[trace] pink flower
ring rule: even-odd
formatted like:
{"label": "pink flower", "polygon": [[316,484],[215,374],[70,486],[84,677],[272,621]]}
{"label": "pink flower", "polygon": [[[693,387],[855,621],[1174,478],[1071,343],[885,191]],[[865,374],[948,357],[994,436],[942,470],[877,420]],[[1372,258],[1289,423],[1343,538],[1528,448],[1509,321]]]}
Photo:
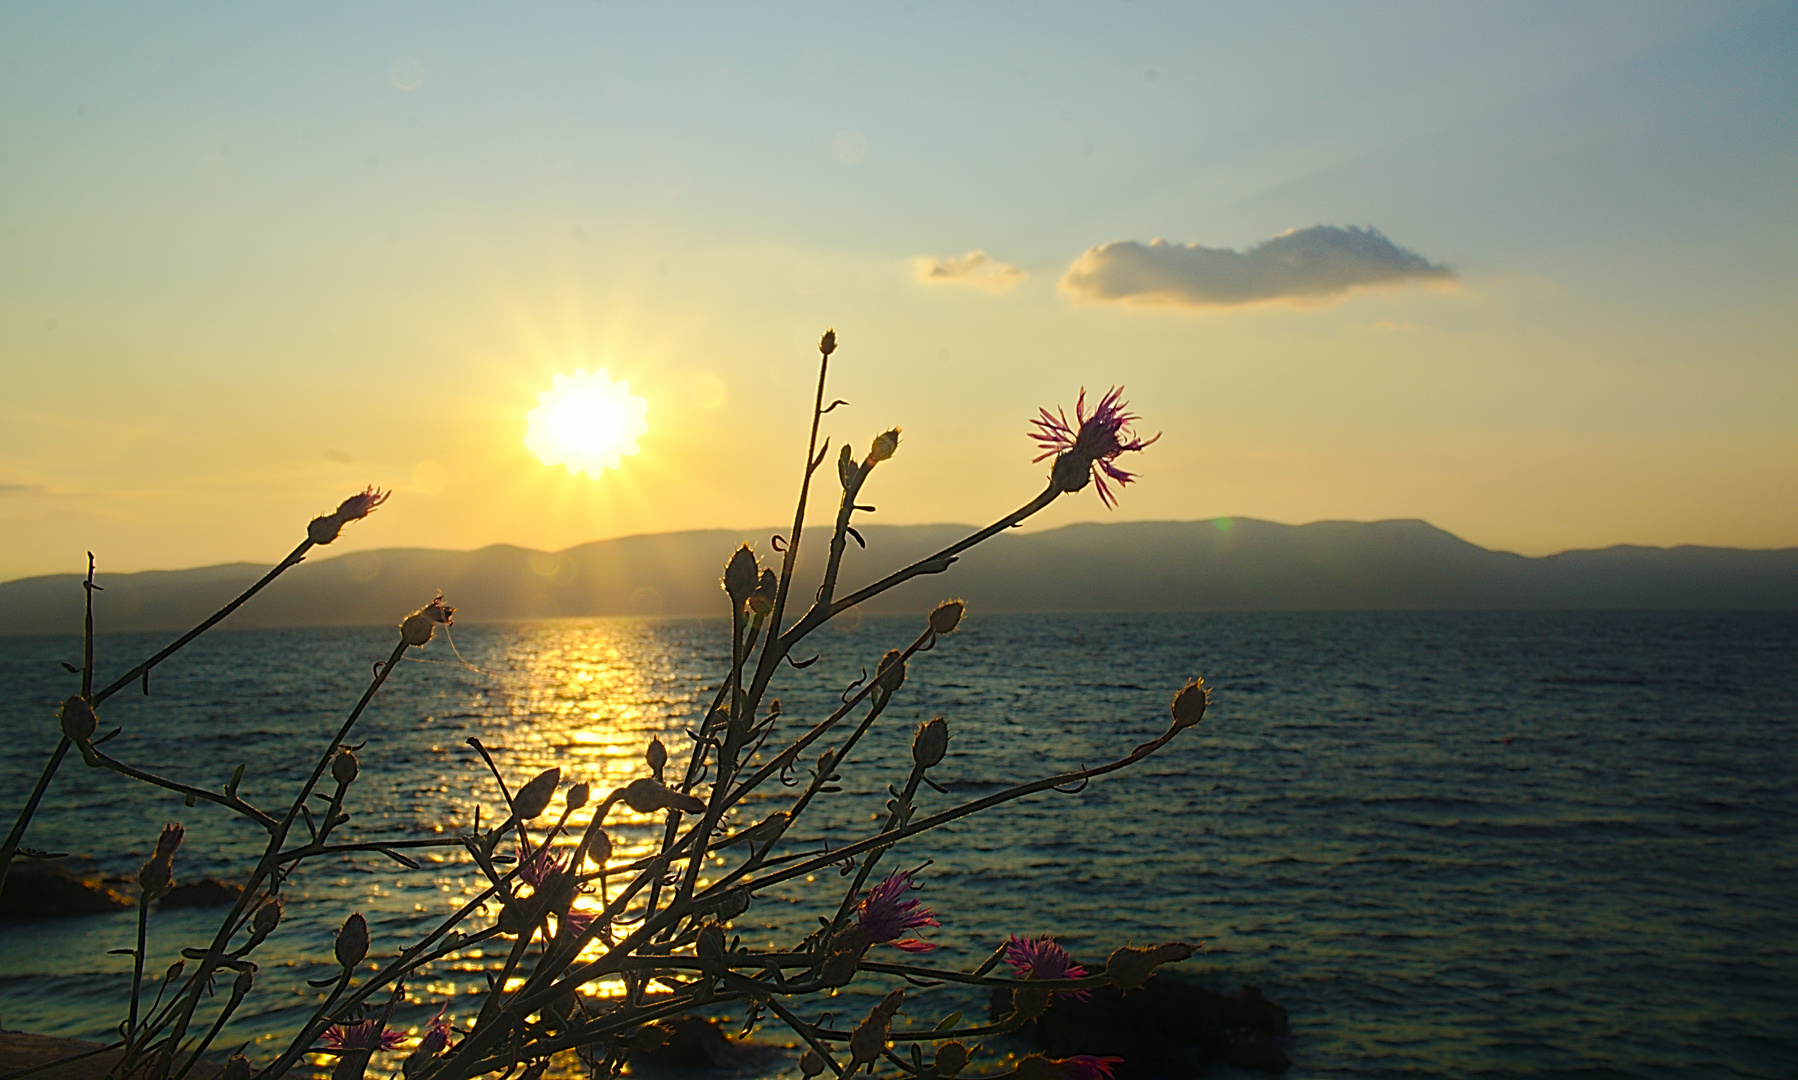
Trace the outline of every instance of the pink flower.
{"label": "pink flower", "polygon": [[447,1046],[453,1029],[445,1017],[448,1002],[445,1002],[426,1029],[417,1048],[413,1052],[413,1057],[424,1059],[431,1058],[442,1052]]}
{"label": "pink flower", "polygon": [[1051,1063],[1057,1080],[1112,1080],[1113,1074],[1112,1066],[1123,1063],[1124,1058],[1115,1056],[1076,1055],[1065,1059],[1053,1059]]}
{"label": "pink flower", "polygon": [[[1075,979],[1087,977],[1088,973],[1083,967],[1072,962],[1070,954],[1047,935],[1033,938],[1021,938],[1014,934],[1009,937],[1004,958],[1016,970],[1018,977],[1026,979]],[[1091,996],[1086,990],[1058,991],[1055,997],[1083,1001]]]}
{"label": "pink flower", "polygon": [[[553,883],[562,873],[561,859],[546,843],[539,846],[536,851],[527,855],[524,846],[520,845],[519,878],[533,887],[534,894],[539,894],[547,887],[553,887]],[[571,934],[579,935],[594,921],[595,914],[576,911],[571,908],[565,917]],[[586,887],[576,889],[581,892],[591,891]]]}
{"label": "pink flower", "polygon": [[941,926],[931,911],[916,900],[907,898],[907,893],[917,888],[908,872],[900,871],[890,875],[861,898],[857,905],[858,920],[866,945],[890,943],[903,950],[913,952],[932,951],[936,945],[915,938],[898,940],[905,931],[924,926]]}
{"label": "pink flower", "polygon": [[313,519],[308,525],[308,537],[314,544],[325,545],[332,543],[338,536],[343,526],[349,522],[362,519],[387,500],[391,492],[382,491],[370,485],[363,491],[343,500],[333,513]]}
{"label": "pink flower", "polygon": [[1032,422],[1036,430],[1028,433],[1044,451],[1033,460],[1057,457],[1051,478],[1060,490],[1072,492],[1084,487],[1089,477],[1095,481],[1102,502],[1113,508],[1117,503],[1106,481],[1108,477],[1122,486],[1137,478],[1112,463],[1122,452],[1142,450],[1160,438],[1160,434],[1145,440],[1136,436],[1131,426],[1140,418],[1129,412],[1120,397],[1122,387],[1114,386],[1101,398],[1090,417],[1084,412],[1084,387],[1077,401],[1075,422],[1070,423],[1062,410],[1039,409],[1040,417]]}
{"label": "pink flower", "polygon": [[346,1052],[360,1050],[393,1050],[405,1041],[406,1037],[402,1032],[382,1030],[382,1021],[378,1018],[371,1018],[354,1025],[333,1025],[324,1032],[318,1049],[324,1052],[342,1055]]}

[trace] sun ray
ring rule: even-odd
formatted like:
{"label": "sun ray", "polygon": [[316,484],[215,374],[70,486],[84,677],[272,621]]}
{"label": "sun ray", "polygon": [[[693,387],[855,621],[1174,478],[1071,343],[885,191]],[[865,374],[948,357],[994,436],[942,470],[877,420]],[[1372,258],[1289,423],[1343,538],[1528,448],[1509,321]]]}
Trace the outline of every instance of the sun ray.
{"label": "sun ray", "polygon": [[605,469],[619,469],[622,455],[636,455],[639,451],[636,439],[647,433],[647,400],[630,394],[628,381],[612,382],[605,367],[591,374],[580,368],[571,376],[554,374],[551,389],[538,394],[539,406],[528,413],[525,445],[546,465],[565,465],[570,475],[583,471],[596,480]]}

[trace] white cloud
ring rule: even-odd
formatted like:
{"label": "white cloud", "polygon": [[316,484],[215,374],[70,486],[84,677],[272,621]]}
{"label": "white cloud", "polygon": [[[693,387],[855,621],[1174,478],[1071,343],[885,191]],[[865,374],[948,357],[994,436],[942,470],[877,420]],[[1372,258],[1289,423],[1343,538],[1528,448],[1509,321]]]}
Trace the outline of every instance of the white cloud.
{"label": "white cloud", "polygon": [[945,257],[927,256],[919,257],[913,260],[919,280],[927,284],[956,284],[976,287],[994,291],[1003,291],[1011,288],[1028,276],[1022,269],[996,260],[982,250],[974,250],[962,255]]}
{"label": "white cloud", "polygon": [[1316,300],[1362,287],[1421,279],[1452,280],[1452,272],[1394,244],[1377,230],[1318,225],[1290,231],[1244,251],[1173,244],[1157,239],[1146,245],[1133,241],[1115,241],[1088,250],[1074,262],[1060,282],[1062,288],[1080,299],[1192,307],[1241,305],[1259,302]]}

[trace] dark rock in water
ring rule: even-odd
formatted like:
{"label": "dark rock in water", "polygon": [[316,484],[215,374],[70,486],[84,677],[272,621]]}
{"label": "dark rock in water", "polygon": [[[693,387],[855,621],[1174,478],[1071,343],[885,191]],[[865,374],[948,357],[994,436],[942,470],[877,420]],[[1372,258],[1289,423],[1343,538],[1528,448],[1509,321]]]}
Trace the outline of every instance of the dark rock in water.
{"label": "dark rock in water", "polygon": [[84,876],[67,867],[53,863],[19,860],[12,864],[0,896],[0,918],[50,918],[111,912],[131,907],[132,903],[94,876]]}
{"label": "dark rock in water", "polygon": [[[1284,1071],[1291,1062],[1277,1041],[1290,1033],[1286,1009],[1266,999],[1255,986],[1243,986],[1233,995],[1222,994],[1168,974],[1158,972],[1139,990],[1125,993],[1108,986],[1092,990],[1090,1001],[1055,1000],[1038,1020],[1025,1024],[1017,1033],[1053,1059],[1082,1054],[1120,1056],[1125,1062],[1116,1069],[1120,1080],[1155,1075],[1191,1075],[1209,1061],[1268,1072]],[[995,989],[990,1007],[995,1021],[1010,1013],[1010,990]]]}
{"label": "dark rock in water", "polygon": [[659,1026],[665,1034],[665,1040],[660,1047],[642,1054],[643,1061],[651,1065],[667,1068],[700,1068],[735,1069],[743,1065],[743,1053],[715,1021],[693,1016],[682,1016],[660,1022]]}
{"label": "dark rock in water", "polygon": [[177,885],[161,898],[160,905],[163,909],[194,906],[216,906],[234,903],[241,895],[241,886],[220,881],[216,879],[206,878],[194,883]]}

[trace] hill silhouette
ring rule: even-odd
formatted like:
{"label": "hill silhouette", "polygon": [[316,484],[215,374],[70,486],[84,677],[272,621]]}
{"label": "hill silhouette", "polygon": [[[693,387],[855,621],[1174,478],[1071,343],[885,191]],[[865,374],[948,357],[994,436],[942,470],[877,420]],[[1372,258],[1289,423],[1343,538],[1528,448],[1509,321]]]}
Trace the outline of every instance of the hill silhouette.
{"label": "hill silhouette", "polygon": [[[1321,522],[1297,526],[1240,518],[1203,521],[1081,524],[1035,533],[1002,535],[966,553],[948,575],[917,578],[871,603],[870,613],[923,611],[944,596],[964,596],[976,610],[1000,612],[1247,610],[1798,608],[1798,550],[1622,546],[1531,558],[1477,547],[1423,521]],[[237,627],[390,624],[442,591],[467,622],[577,616],[639,615],[706,616],[725,613],[718,582],[723,563],[737,543],[748,541],[772,563],[769,531],[713,530],[630,536],[547,553],[502,544],[471,551],[388,549],[307,560],[227,621]],[[105,630],[162,629],[191,626],[256,579],[267,567],[246,562],[186,570],[98,575],[97,620]],[[80,576],[66,573],[0,583],[0,635],[78,631],[81,618]],[[860,526],[868,550],[849,548],[842,577],[845,592],[948,545],[973,530],[966,525]],[[824,551],[823,530],[812,530],[801,550],[802,597],[810,597]]]}

